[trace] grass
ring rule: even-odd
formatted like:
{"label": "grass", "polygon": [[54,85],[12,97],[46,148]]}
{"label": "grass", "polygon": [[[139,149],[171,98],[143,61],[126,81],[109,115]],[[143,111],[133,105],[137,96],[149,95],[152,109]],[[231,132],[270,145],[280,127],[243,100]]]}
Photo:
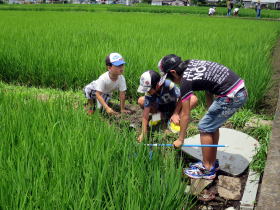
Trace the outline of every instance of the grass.
{"label": "grass", "polygon": [[[180,209],[190,209],[196,204],[193,198],[183,193],[186,183],[182,181],[181,174],[183,163],[181,159],[177,157],[177,152],[171,149],[161,148],[154,148],[152,159],[150,159],[148,148],[136,143],[136,133],[129,130],[127,126],[117,123],[122,127],[116,127],[112,121],[101,120],[99,112],[89,118],[84,112],[82,106],[83,97],[80,92],[70,91],[63,91],[52,89],[40,89],[23,86],[16,86],[0,83],[0,134],[2,138],[0,145],[0,159],[1,163],[0,172],[0,209],[63,209],[67,208],[80,209]],[[255,171],[262,173],[264,169],[271,127],[259,126],[255,128],[244,131],[260,141],[261,146],[250,167]],[[251,111],[244,109],[239,112],[230,120],[235,129],[241,130],[251,117],[256,117]],[[190,125],[188,136],[197,134],[196,121],[201,118],[205,110],[203,106],[199,106],[191,113],[194,123]],[[156,132],[151,141],[170,143],[175,137],[174,135],[162,136],[160,132]]]}
{"label": "grass", "polygon": [[67,209],[162,209],[191,208],[192,202],[188,195],[184,195],[185,184],[181,181],[181,164],[177,162],[174,151],[167,152],[160,150],[154,151],[153,160],[149,159],[149,148],[135,143],[135,135],[124,128],[120,132],[116,132],[117,128],[101,120],[98,114],[90,118],[84,113],[82,108],[73,108],[73,101],[62,92],[54,91],[56,96],[49,100],[43,101],[38,98],[36,90],[18,91],[5,90],[1,84],[0,99],[0,123],[1,127],[0,132],[2,139],[0,143],[0,159],[1,163],[0,172],[0,209]]}
{"label": "grass", "polygon": [[[134,101],[136,97],[135,93],[139,77],[144,70],[156,68],[157,61],[165,54],[176,53],[184,58],[195,58],[217,61],[232,68],[245,79],[250,95],[250,99],[246,109],[239,112],[229,121],[233,128],[242,130],[249,119],[255,116],[250,109],[257,107],[259,100],[270,86],[271,68],[271,50],[279,34],[279,23],[275,22],[252,21],[229,18],[225,19],[188,16],[154,14],[100,13],[74,12],[44,12],[0,11],[1,18],[0,23],[0,80],[15,84],[24,84],[28,87],[17,87],[0,83],[0,135],[3,139],[0,143],[0,209],[32,209],[36,208],[49,209],[157,209],[191,209],[194,201],[188,195],[184,195],[185,184],[181,179],[182,162],[176,158],[176,151],[157,148],[149,159],[149,148],[136,144],[136,133],[123,126],[119,128],[112,123],[101,119],[98,113],[91,117],[86,116],[82,108],[83,95],[80,91],[83,86],[104,72],[104,58],[113,49],[123,54],[127,63],[125,74],[129,88],[128,95]],[[243,130],[259,140],[261,147],[251,166],[256,171],[262,173],[264,168],[271,128],[263,126],[253,129]],[[205,110],[202,105],[192,112],[194,121],[201,118]],[[188,135],[193,135],[198,132],[194,122]],[[51,89],[36,89],[29,86],[46,87]],[[156,134],[154,138],[164,140],[162,136]],[[169,136],[167,141],[171,141],[174,136]]]}
{"label": "grass", "polygon": [[159,59],[163,56],[172,53],[178,54],[184,59],[192,58],[215,61],[225,65],[232,69],[244,79],[250,94],[247,108],[255,109],[266,91],[270,87],[271,71],[271,61],[270,57],[272,48],[280,32],[279,22],[269,22],[187,16],[176,15],[121,13],[97,13],[75,12],[44,12],[0,11],[1,16],[0,25],[1,29],[0,34],[0,79],[5,82],[43,87],[58,88],[65,90],[74,89],[82,89],[86,84],[95,79],[106,70],[104,63],[105,56],[114,51],[120,52],[127,62],[125,73],[128,88],[127,95],[131,100],[135,100],[137,96],[135,93],[139,82],[139,78],[143,71],[150,69],[155,69]]}
{"label": "grass", "polygon": [[249,134],[250,135],[257,139],[260,145],[259,149],[256,152],[256,154],[250,164],[250,168],[254,171],[259,172],[257,173],[263,174],[266,162],[269,145],[270,140],[271,136],[271,127],[266,125],[259,125],[259,127],[252,129],[249,131],[247,131]]}
{"label": "grass", "polygon": [[[254,114],[251,110],[247,109],[242,109],[232,116],[226,124],[226,126],[246,133],[256,139],[257,139],[260,144],[260,146],[254,158],[250,165],[253,170],[259,173],[263,173],[264,170],[268,147],[271,134],[271,126],[267,125],[261,124],[260,120],[272,120],[272,117],[263,115],[263,116]],[[83,106],[84,97],[83,97],[82,93],[74,91],[63,91],[52,89],[41,89],[33,88],[22,86],[16,86],[0,83],[0,88],[2,92],[9,95],[12,94],[19,95],[24,98],[31,98],[39,103],[43,102],[49,104],[53,104],[61,97],[66,98],[68,103],[71,103],[73,108],[80,110]],[[205,112],[205,107],[203,104],[199,104],[191,113],[192,117],[192,121],[189,125],[187,133],[187,137],[193,136],[199,133],[197,126],[198,121],[202,118]],[[166,134],[159,130],[154,130],[154,133],[152,134],[147,142],[150,143],[170,143],[176,139],[177,135],[172,133]],[[128,129],[127,132],[132,132],[131,137],[131,141],[135,142],[138,134],[133,132],[129,128],[129,122],[123,120],[118,120],[113,124],[119,126],[115,128],[119,134],[119,129]],[[252,126],[248,126],[247,123],[251,121],[252,118],[254,121],[259,120],[256,125]],[[110,119],[109,121],[114,122],[114,119]],[[168,148],[166,151],[170,151]]]}
{"label": "grass", "polygon": [[[161,13],[174,13],[187,14],[204,15],[208,15],[208,12],[210,7],[202,6],[179,7],[173,6],[157,6],[141,5],[143,6],[129,7],[108,7],[107,11],[118,12],[140,12]],[[238,17],[244,17],[255,18],[256,16],[256,12],[254,9],[246,8],[240,8],[239,12]],[[280,12],[276,10],[265,10],[263,9],[261,13],[261,17],[264,18],[280,18]],[[227,8],[225,7],[216,7],[216,16],[226,16],[227,14]]]}
{"label": "grass", "polygon": [[[38,4],[34,5],[0,5],[0,10],[12,10],[35,11],[62,11],[66,12],[70,11],[74,11],[95,12],[105,11],[116,12],[137,12],[160,13],[172,13],[189,14],[204,15],[208,15],[208,11],[211,6],[190,6],[186,7],[170,6],[153,6],[146,4],[136,4],[128,6],[122,5],[86,5],[64,4]],[[249,8],[240,8],[238,17],[251,17],[256,18],[256,10]],[[280,12],[276,10],[269,10],[263,9],[261,13],[262,18],[280,18]],[[227,7],[216,7],[216,15],[221,16],[226,16],[227,12]]]}

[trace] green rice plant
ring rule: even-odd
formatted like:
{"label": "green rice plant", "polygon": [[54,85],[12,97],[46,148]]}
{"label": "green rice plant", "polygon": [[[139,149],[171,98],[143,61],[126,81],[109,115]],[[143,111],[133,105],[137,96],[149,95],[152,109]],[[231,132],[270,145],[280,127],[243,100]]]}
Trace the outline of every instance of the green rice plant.
{"label": "green rice plant", "polygon": [[239,111],[234,114],[229,120],[229,122],[234,126],[232,127],[237,128],[241,129],[244,128],[245,125],[253,115],[254,115],[252,111],[247,109],[243,109]]}
{"label": "green rice plant", "polygon": [[265,164],[266,162],[268,149],[271,136],[271,127],[263,125],[262,125],[258,127],[250,130],[251,131],[247,131],[247,133],[257,139],[260,144],[260,146],[258,150],[257,149],[256,154],[253,158],[252,162],[250,163],[250,167],[252,170],[257,172],[261,174],[264,172]]}
{"label": "green rice plant", "polygon": [[5,91],[1,88],[0,95],[0,134],[1,138],[0,147],[0,209],[7,209],[135,209],[182,209],[185,205],[189,210],[193,205],[188,195],[184,195],[184,184],[181,180],[181,164],[177,165],[174,151],[155,150],[152,160],[149,157],[149,150],[146,146],[135,143],[134,136],[124,128],[121,132],[116,132],[114,125],[101,121],[98,112],[92,117],[86,116],[82,109],[73,107],[73,103],[63,92],[55,98],[43,101],[27,92]]}
{"label": "green rice plant", "polygon": [[[162,13],[174,13],[189,14],[204,15],[208,15],[208,11],[211,6],[190,6],[186,7],[170,6],[154,6],[146,4],[136,4],[129,6],[117,4],[115,5],[86,5],[64,4],[30,4],[28,5],[0,5],[0,10],[12,10],[35,11],[85,11],[85,12],[92,11],[99,11],[122,12],[139,12]],[[280,12],[276,10],[268,10],[262,9],[262,18],[280,18]],[[240,8],[238,17],[255,17],[256,13],[254,9],[248,8]],[[216,7],[216,16],[227,16],[227,7]]]}
{"label": "green rice plant", "polygon": [[47,12],[0,11],[1,18],[0,23],[0,79],[6,82],[41,87],[59,88],[64,90],[75,89],[80,89],[106,71],[104,60],[105,56],[114,51],[120,52],[124,57],[127,63],[125,73],[128,88],[127,93],[129,99],[136,100],[136,91],[141,73],[148,69],[157,69],[158,60],[163,56],[172,53],[176,53],[184,59],[199,59],[216,61],[231,68],[244,79],[250,95],[246,108],[253,108],[257,107],[262,97],[270,86],[271,72],[271,61],[270,57],[272,49],[279,35],[279,23],[236,19],[226,19],[188,16],[140,13],[123,13]]}
{"label": "green rice plant", "polygon": [[[208,15],[208,11],[210,7],[202,6],[179,7],[175,6],[153,6],[143,5],[145,6],[127,7],[108,7],[107,9],[108,11],[117,12],[140,12],[161,13],[174,13],[193,14],[204,15]],[[279,18],[280,16],[280,12],[276,10],[262,10],[261,14],[262,18]],[[256,17],[256,13],[254,9],[246,8],[240,8],[238,16],[241,17]],[[227,8],[225,7],[216,7],[216,16],[226,16],[227,14]]]}

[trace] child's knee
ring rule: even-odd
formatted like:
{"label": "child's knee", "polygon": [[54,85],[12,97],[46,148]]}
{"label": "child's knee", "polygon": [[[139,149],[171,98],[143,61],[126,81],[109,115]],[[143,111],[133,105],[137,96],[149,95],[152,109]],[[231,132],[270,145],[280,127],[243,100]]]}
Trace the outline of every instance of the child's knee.
{"label": "child's knee", "polygon": [[84,94],[87,99],[95,99],[95,90],[93,90],[89,87],[87,85],[84,89]]}
{"label": "child's knee", "polygon": [[198,103],[198,99],[196,95],[192,95],[190,99],[190,106],[192,110],[194,108],[194,106],[195,108]]}
{"label": "child's knee", "polygon": [[143,109],[144,108],[144,104],[145,98],[146,97],[142,96],[138,98],[138,105]]}

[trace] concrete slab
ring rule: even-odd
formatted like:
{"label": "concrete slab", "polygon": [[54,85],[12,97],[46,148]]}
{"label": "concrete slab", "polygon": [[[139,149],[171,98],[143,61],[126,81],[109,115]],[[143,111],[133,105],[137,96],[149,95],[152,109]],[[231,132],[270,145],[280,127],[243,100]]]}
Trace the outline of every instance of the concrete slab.
{"label": "concrete slab", "polygon": [[[227,147],[218,147],[217,158],[220,162],[220,169],[232,175],[237,176],[244,172],[248,166],[256,152],[256,150],[259,146],[258,141],[246,134],[236,130],[232,129],[224,128],[220,128],[220,137],[219,144],[224,144],[229,146]],[[201,148],[195,147],[182,147],[182,151],[188,154],[197,159],[202,160],[202,155]],[[200,144],[200,136],[199,134],[189,138],[184,139],[184,144]]]}
{"label": "concrete slab", "polygon": [[256,201],[256,199],[259,183],[260,175],[250,170],[249,173],[246,184],[243,194],[242,199],[240,202],[240,210],[253,209]]}

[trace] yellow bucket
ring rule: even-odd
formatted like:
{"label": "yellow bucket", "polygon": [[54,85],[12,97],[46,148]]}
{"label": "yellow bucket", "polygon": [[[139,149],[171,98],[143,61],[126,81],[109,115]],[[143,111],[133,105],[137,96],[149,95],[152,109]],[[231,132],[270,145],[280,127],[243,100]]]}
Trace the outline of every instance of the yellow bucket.
{"label": "yellow bucket", "polygon": [[178,125],[174,123],[169,121],[168,123],[168,127],[170,131],[171,130],[173,133],[177,133],[180,132],[180,125]]}

